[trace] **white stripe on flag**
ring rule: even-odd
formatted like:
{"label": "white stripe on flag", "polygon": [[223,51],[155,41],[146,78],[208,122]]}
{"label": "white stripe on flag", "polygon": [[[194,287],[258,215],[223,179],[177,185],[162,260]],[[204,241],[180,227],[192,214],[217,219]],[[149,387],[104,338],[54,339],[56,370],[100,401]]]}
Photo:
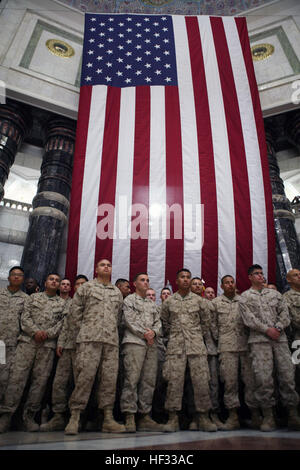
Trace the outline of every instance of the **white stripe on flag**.
{"label": "white stripe on flag", "polygon": [[129,279],[130,267],[130,229],[132,194],[133,168],[135,116],[135,86],[121,89],[120,117],[119,128],[118,161],[116,185],[114,235],[112,261],[113,268],[112,277],[112,283],[118,278]]}
{"label": "white stripe on flag", "polygon": [[166,212],[165,208],[166,202],[166,150],[165,127],[165,88],[160,86],[150,87],[151,93],[151,105],[150,140],[150,162],[149,185],[149,230],[147,270],[151,287],[158,291],[163,287],[165,282],[166,230]]}
{"label": "white stripe on flag", "polygon": [[93,87],[91,99],[89,123],[83,182],[80,221],[78,249],[78,261],[77,272],[84,273],[90,279],[94,277],[94,259],[96,239],[96,232],[100,176],[102,157],[103,137],[106,105],[107,87],[102,85],[97,85]]}
{"label": "white stripe on flag", "polygon": [[245,148],[249,184],[251,205],[252,230],[253,246],[253,263],[258,263],[262,265],[265,274],[267,277],[268,263],[267,228],[263,176],[262,172],[260,150],[258,141],[256,125],[251,94],[238,32],[234,18],[228,17],[223,17],[223,22],[229,50],[232,54],[230,56],[239,105]]}
{"label": "white stripe on flag", "polygon": [[201,272],[201,254],[202,242],[201,244],[202,233],[200,212],[200,183],[197,132],[195,105],[189,48],[186,28],[185,17],[181,16],[173,16],[173,23],[177,63],[178,87],[179,93],[182,139],[183,190],[184,210],[184,266],[190,270],[194,276],[200,276]]}
{"label": "white stripe on flag", "polygon": [[213,36],[211,28],[210,18],[202,15],[198,19],[202,45],[203,47],[205,71],[209,104],[214,153],[216,181],[218,217],[218,230],[219,238],[218,245],[219,249],[218,270],[218,293],[221,293],[220,284],[221,277],[225,274],[230,273],[235,277],[236,273],[236,244],[235,221],[234,201],[228,137],[225,113],[217,60]]}

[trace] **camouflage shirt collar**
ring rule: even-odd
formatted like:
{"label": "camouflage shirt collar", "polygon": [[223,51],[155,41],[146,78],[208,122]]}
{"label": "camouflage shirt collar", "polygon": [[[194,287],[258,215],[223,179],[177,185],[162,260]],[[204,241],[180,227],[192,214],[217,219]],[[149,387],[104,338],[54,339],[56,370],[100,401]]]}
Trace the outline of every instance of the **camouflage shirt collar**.
{"label": "camouflage shirt collar", "polygon": [[221,294],[222,300],[229,303],[236,302],[239,300],[239,297],[236,293],[235,296],[231,299],[230,299],[226,296],[224,295],[226,294]]}
{"label": "camouflage shirt collar", "polygon": [[190,299],[193,295],[191,291],[189,291],[187,295],[183,297],[180,295],[178,291],[174,294],[174,296],[176,299],[185,300],[183,301]]}
{"label": "camouflage shirt collar", "polygon": [[97,278],[94,278],[92,282],[96,285],[102,288],[113,288],[113,290],[115,286],[113,286],[111,282],[107,284],[103,284],[103,283],[98,281]]}

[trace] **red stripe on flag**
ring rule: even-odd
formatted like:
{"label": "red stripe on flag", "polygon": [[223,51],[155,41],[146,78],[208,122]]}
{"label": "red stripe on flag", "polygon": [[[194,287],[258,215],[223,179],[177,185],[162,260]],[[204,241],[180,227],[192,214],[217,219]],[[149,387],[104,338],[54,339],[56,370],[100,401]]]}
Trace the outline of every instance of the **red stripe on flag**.
{"label": "red stripe on flag", "polygon": [[80,95],[75,148],[72,181],[72,186],[70,204],[68,236],[66,267],[66,276],[73,282],[77,274],[78,254],[79,233],[81,208],[82,190],[87,140],[89,122],[92,87],[88,86],[82,86],[80,90]]}
{"label": "red stripe on flag", "polygon": [[[135,214],[132,214],[132,227],[135,227],[136,220],[136,229],[132,228],[131,233],[130,258],[130,280],[139,272],[147,272],[148,248],[148,219],[149,197],[149,183],[150,161],[150,87],[144,86],[140,86],[136,88],[135,128],[134,145],[133,181],[132,196],[132,204],[134,209],[134,204],[141,204],[147,208],[147,214],[143,215],[142,211],[137,210]],[[141,237],[134,239],[139,233],[136,232],[141,232]],[[147,238],[142,238],[142,233]]]}
{"label": "red stripe on flag", "polygon": [[[251,92],[253,107],[255,118],[260,152],[263,176],[265,197],[267,228],[268,250],[268,283],[276,283],[276,264],[275,241],[275,235],[272,200],[272,194],[268,163],[266,142],[263,118],[261,109],[259,96],[252,59],[246,21],[246,18],[235,18],[240,41],[242,48]],[[259,263],[259,260],[253,260],[254,263]]]}
{"label": "red stripe on flag", "polygon": [[194,94],[197,129],[200,178],[201,204],[204,204],[204,243],[202,249],[202,270],[201,274],[207,285],[217,289],[218,269],[218,228],[217,205],[216,185],[213,146],[210,117],[204,64],[202,47],[198,21],[196,17],[187,17],[186,22],[190,55],[193,84]]}
{"label": "red stripe on flag", "polygon": [[[170,238],[166,240],[166,253],[165,276],[165,281],[169,280],[175,292],[176,289],[176,272],[183,267],[184,234],[183,227],[183,180],[182,157],[181,122],[180,117],[180,106],[178,88],[173,86],[169,86],[165,88],[165,106],[166,120],[165,124],[166,134],[166,203],[169,208],[174,204],[181,206],[182,210],[182,216],[181,220],[175,220],[172,211],[169,220],[167,218],[167,227],[170,226]],[[182,228],[182,235],[181,239],[174,239],[174,227],[175,223],[180,224]]]}
{"label": "red stripe on flag", "polygon": [[[252,224],[251,217],[251,205],[247,166],[242,126],[241,122],[239,106],[229,52],[222,18],[215,17],[210,19],[215,45],[223,97],[228,137],[230,156],[234,199],[236,242],[236,278],[237,284],[240,289],[244,289],[249,283],[247,272],[248,267],[252,264],[253,254]],[[219,273],[222,276],[228,273]]]}
{"label": "red stripe on flag", "polygon": [[[107,95],[105,119],[104,125],[103,144],[101,168],[98,207],[97,228],[94,267],[99,260],[104,258],[111,261],[112,257],[114,218],[113,213],[115,205],[116,180],[117,172],[118,148],[119,121],[120,115],[120,105],[121,89],[116,87],[108,87]],[[111,205],[112,211],[105,211],[100,215],[99,211],[102,204]],[[107,232],[107,238],[103,239],[99,236],[101,232]],[[109,225],[102,226],[100,220],[106,220]]]}

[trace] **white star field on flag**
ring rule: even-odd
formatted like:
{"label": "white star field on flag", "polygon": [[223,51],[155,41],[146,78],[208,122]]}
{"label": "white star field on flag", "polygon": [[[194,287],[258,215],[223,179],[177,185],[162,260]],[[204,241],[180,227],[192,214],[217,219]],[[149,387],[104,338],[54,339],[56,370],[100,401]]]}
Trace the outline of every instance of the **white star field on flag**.
{"label": "white star field on flag", "polygon": [[92,85],[103,84],[111,86],[122,87],[145,85],[155,85],[160,86],[173,85],[177,86],[177,77],[174,38],[172,20],[170,16],[121,15],[115,16],[86,14],[86,35],[84,43],[81,85]]}

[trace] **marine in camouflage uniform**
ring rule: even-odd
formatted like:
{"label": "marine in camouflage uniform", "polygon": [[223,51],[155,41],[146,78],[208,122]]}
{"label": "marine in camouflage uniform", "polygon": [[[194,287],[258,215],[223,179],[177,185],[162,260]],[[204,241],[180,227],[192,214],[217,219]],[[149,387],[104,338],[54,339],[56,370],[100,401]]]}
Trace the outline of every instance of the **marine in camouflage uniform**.
{"label": "marine in camouflage uniform", "polygon": [[[207,350],[208,358],[207,356],[210,375],[210,394],[212,405],[211,418],[218,428],[222,425],[221,421],[219,419],[218,414],[220,410],[219,399],[219,362],[217,345],[216,344],[211,331],[211,327],[204,336],[204,340]],[[211,324],[212,326],[214,320],[215,312],[214,308],[210,301],[203,299],[208,302],[208,306],[210,311],[210,316]]]}
{"label": "marine in camouflage uniform", "polygon": [[263,411],[264,420],[260,428],[263,431],[269,431],[277,428],[275,423],[271,407],[275,404],[274,391],[273,369],[275,365],[275,373],[279,383],[279,392],[283,405],[287,407],[289,416],[288,421],[289,428],[300,430],[300,420],[297,415],[298,395],[295,390],[294,369],[284,329],[290,324],[289,312],[285,298],[275,290],[262,287],[264,280],[261,266],[255,264],[249,268],[248,273],[252,287],[243,293],[239,302],[240,313],[244,322],[250,329],[249,342],[255,379],[255,389],[254,396]]}
{"label": "marine in camouflage uniform", "polygon": [[[41,425],[39,430],[44,432],[62,430],[65,428],[65,414],[68,409],[68,400],[74,387],[76,376],[76,370],[75,365],[76,361],[76,339],[78,334],[78,330],[75,330],[70,320],[71,315],[70,311],[72,307],[72,300],[69,296],[65,301],[65,305],[68,312],[64,319],[62,330],[58,338],[56,352],[59,357],[52,388],[52,408],[54,415],[50,421]],[[77,276],[74,286],[75,293],[79,287],[88,280],[84,276]]]}
{"label": "marine in camouflage uniform", "polygon": [[164,376],[168,383],[165,407],[169,412],[169,420],[164,430],[172,432],[179,429],[177,411],[181,410],[185,373],[186,368],[188,363],[193,386],[195,406],[198,416],[198,423],[199,429],[207,431],[216,431],[218,427],[209,420],[208,412],[212,407],[209,386],[210,377],[207,359],[207,352],[204,342],[203,337],[210,327],[210,315],[207,303],[203,298],[190,292],[191,274],[189,270],[178,270],[176,282],[178,286],[178,291],[164,302],[162,306],[161,317],[164,330],[169,338],[166,355],[166,360],[163,371]]}
{"label": "marine in camouflage uniform", "polygon": [[23,282],[24,274],[22,270],[17,267],[11,269],[8,277],[9,283],[8,287],[0,289],[0,341],[3,341],[5,345],[5,364],[0,364],[0,404],[2,400],[8,383],[10,371],[12,369],[14,360],[17,343],[17,339],[20,333],[20,322],[22,311],[23,313],[25,299],[28,297],[20,288]]}
{"label": "marine in camouflage uniform", "polygon": [[[291,323],[292,337],[292,341],[300,341],[300,270],[296,269],[291,269],[287,274],[287,280],[290,286],[290,290],[283,295],[286,301],[288,306]],[[296,375],[295,377],[297,390],[299,394],[300,388],[300,366],[299,362],[296,366]],[[295,345],[298,350],[300,345]]]}
{"label": "marine in camouflage uniform", "polygon": [[[162,371],[165,360],[166,352],[167,338],[163,336],[161,331],[161,335],[156,338],[157,349],[158,359],[157,370],[156,383],[154,392],[153,396],[152,409],[153,416],[160,421],[164,421],[166,417],[166,414],[164,406],[166,395],[167,383],[163,377]],[[169,287],[165,287],[161,290],[160,297],[162,304],[171,294]],[[157,307],[159,311],[159,316],[161,316],[161,305]]]}
{"label": "marine in camouflage uniform", "polygon": [[[211,419],[219,429],[224,425],[219,419],[218,415],[219,409],[219,364],[217,347],[211,333],[211,328],[209,328],[204,336],[204,340],[207,350],[207,357],[210,374],[210,395],[212,403],[212,409],[210,413]],[[212,300],[215,296],[213,289],[209,287],[205,289],[202,279],[198,277],[193,277],[191,284],[191,291],[196,294],[204,298],[210,311],[210,317],[211,323],[215,313],[214,308],[208,299]],[[198,428],[195,418],[189,425],[189,430],[197,430]],[[212,292],[209,297],[205,296],[208,291]]]}
{"label": "marine in camouflage uniform", "polygon": [[97,278],[82,285],[73,298],[71,313],[71,320],[74,324],[74,328],[80,330],[76,340],[77,345],[76,354],[76,372],[77,376],[74,390],[69,401],[69,405],[71,412],[71,418],[65,430],[65,434],[77,434],[79,425],[80,413],[84,411],[87,405],[96,376],[100,380],[97,392],[98,407],[104,410],[104,419],[102,431],[111,432],[125,432],[125,427],[115,422],[112,415],[115,398],[119,358],[119,344],[118,329],[119,319],[122,309],[123,299],[119,289],[110,283],[111,271],[111,263],[107,260],[100,260],[96,268]]}
{"label": "marine in camouflage uniform", "polygon": [[125,425],[127,432],[135,432],[136,428],[135,423],[135,415],[138,411],[142,416],[138,424],[138,431],[151,431],[160,430],[159,425],[151,419],[150,415],[152,407],[153,394],[155,389],[157,370],[157,349],[156,338],[160,336],[161,330],[161,324],[159,311],[154,301],[146,297],[146,292],[149,286],[149,279],[147,274],[138,274],[134,280],[134,285],[136,289],[135,293],[128,296],[124,301],[123,311],[125,327],[124,337],[122,342],[124,359],[124,381],[120,404],[122,413],[125,413],[126,421]]}
{"label": "marine in camouflage uniform", "polygon": [[36,431],[40,428],[34,420],[35,414],[39,411],[41,403],[52,367],[56,346],[56,341],[62,327],[65,313],[65,302],[55,294],[59,284],[59,276],[55,274],[51,274],[46,278],[46,292],[33,294],[25,300],[24,311],[21,318],[21,333],[18,339],[14,367],[11,372],[3,404],[0,408],[0,412],[4,413],[0,420],[0,432],[6,430],[9,426],[12,415],[18,407],[27,381],[31,372],[31,381],[27,400],[24,407],[23,418],[25,426],[28,431]]}
{"label": "marine in camouflage uniform", "polygon": [[251,409],[252,419],[252,427],[256,428],[260,426],[260,417],[258,408],[258,404],[254,397],[254,376],[248,349],[248,333],[246,328],[240,315],[239,306],[240,295],[236,295],[236,287],[234,277],[227,275],[221,279],[221,286],[225,293],[212,300],[212,304],[215,310],[215,314],[212,324],[212,330],[214,338],[218,341],[218,347],[220,366],[220,374],[225,387],[224,394],[224,402],[225,406],[229,411],[229,417],[226,423],[220,429],[228,430],[239,429],[240,425],[238,417],[237,410],[240,406],[239,395],[239,366],[241,371],[241,378],[245,386],[244,391],[246,404]]}

